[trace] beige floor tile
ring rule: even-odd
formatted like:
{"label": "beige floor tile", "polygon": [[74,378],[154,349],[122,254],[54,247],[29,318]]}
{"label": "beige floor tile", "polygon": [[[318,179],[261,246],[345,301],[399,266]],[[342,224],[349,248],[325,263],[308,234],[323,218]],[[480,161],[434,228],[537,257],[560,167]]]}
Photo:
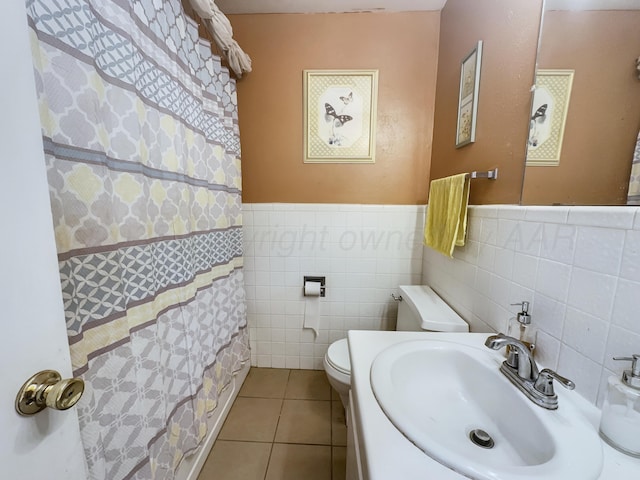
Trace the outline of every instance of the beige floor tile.
{"label": "beige floor tile", "polygon": [[270,399],[237,397],[234,403],[225,422],[218,438],[225,440],[253,441],[262,442],[272,442],[274,437],[282,404],[282,400],[278,399]]}
{"label": "beige floor tile", "polygon": [[340,397],[337,391],[333,388],[331,388],[331,400],[340,400]]}
{"label": "beige floor tile", "polygon": [[257,368],[252,367],[238,395],[244,397],[281,398],[283,399],[289,374],[289,369]]}
{"label": "beige floor tile", "polygon": [[332,480],[345,480],[346,476],[346,447],[337,447],[333,446],[332,449]]}
{"label": "beige floor tile", "polygon": [[331,444],[335,446],[346,446],[347,434],[347,430],[344,409],[340,401],[332,401],[331,404],[332,425],[331,423],[332,435]]}
{"label": "beige floor tile", "polygon": [[285,393],[285,398],[290,399],[323,400],[330,400],[330,394],[331,388],[326,377],[324,370],[292,370],[289,375],[289,379]]}
{"label": "beige floor tile", "polygon": [[272,445],[271,443],[242,442],[217,440],[197,480],[263,480],[266,472]]}
{"label": "beige floor tile", "polygon": [[330,401],[302,400],[289,400],[285,399],[282,408],[282,410],[276,434],[275,441],[285,443],[295,443],[331,445],[331,422]]}
{"label": "beige floor tile", "polygon": [[298,445],[282,444],[274,443],[265,480],[331,480],[331,447],[327,446],[307,445]]}

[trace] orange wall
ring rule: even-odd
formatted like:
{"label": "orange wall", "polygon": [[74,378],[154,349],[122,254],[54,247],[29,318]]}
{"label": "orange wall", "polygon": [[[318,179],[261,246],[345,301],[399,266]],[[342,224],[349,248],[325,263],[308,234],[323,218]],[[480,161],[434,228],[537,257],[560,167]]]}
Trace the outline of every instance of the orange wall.
{"label": "orange wall", "polygon": [[[244,202],[425,204],[427,197],[433,126],[433,116],[439,32],[439,12],[382,13],[287,15],[229,15],[236,40],[252,58],[253,72],[238,81],[239,116],[241,135]],[[303,164],[303,69],[379,69],[379,78],[375,164]]]}
{"label": "orange wall", "polygon": [[634,62],[640,51],[640,11],[606,11],[568,12],[553,11],[545,13],[539,64],[540,69],[575,69],[559,167],[526,167],[523,204],[550,204],[555,203],[587,205],[625,204],[634,147],[640,124],[640,82],[637,77]]}
{"label": "orange wall", "polygon": [[[509,0],[486,0],[482,1],[448,0],[441,14],[441,30],[431,167],[430,178],[438,178],[458,173],[499,167],[499,179],[494,181],[480,179],[472,181],[470,202],[474,204],[519,203],[523,176],[531,98],[530,89],[534,81],[534,68],[542,0],[513,1]],[[455,142],[461,61],[472,49],[480,39],[484,41],[475,143],[456,149]]]}

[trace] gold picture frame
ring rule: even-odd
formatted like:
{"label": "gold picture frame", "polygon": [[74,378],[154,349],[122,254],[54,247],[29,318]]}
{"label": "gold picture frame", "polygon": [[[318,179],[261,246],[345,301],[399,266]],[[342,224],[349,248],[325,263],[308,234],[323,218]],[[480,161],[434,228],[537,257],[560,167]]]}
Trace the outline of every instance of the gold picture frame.
{"label": "gold picture frame", "polygon": [[304,138],[304,163],[375,163],[375,132],[376,122],[378,70],[303,70]]}
{"label": "gold picture frame", "polygon": [[461,68],[459,98],[457,123],[456,134],[456,149],[474,142],[475,142],[477,113],[482,54],[483,42],[480,40],[474,48],[461,62]]}
{"label": "gold picture frame", "polygon": [[539,69],[536,75],[536,85],[533,97],[532,112],[530,119],[530,128],[527,149],[527,166],[558,166],[560,162],[561,151],[574,74],[574,70],[551,70]]}

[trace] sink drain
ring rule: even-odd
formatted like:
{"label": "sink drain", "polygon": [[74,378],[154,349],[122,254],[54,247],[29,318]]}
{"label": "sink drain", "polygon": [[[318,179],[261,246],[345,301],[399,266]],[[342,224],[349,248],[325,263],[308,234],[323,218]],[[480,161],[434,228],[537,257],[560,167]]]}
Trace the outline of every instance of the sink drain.
{"label": "sink drain", "polygon": [[472,442],[477,445],[483,448],[489,449],[494,446],[494,442],[490,435],[485,431],[481,429],[474,429],[469,433],[469,437]]}

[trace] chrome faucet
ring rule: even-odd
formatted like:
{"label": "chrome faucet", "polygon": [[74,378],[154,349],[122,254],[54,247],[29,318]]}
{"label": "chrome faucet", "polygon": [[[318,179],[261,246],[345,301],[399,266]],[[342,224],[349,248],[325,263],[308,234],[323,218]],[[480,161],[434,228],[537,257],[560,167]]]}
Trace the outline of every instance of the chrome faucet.
{"label": "chrome faucet", "polygon": [[488,337],[485,342],[485,346],[497,351],[503,347],[509,346],[517,351],[517,366],[510,363],[515,360],[514,356],[501,364],[500,371],[535,404],[544,408],[553,410],[558,408],[558,400],[553,387],[553,379],[557,380],[562,386],[571,390],[575,388],[575,384],[571,381],[549,369],[539,370],[529,348],[518,339],[500,333]]}
{"label": "chrome faucet", "polygon": [[488,337],[484,345],[494,350],[498,350],[504,347],[509,346],[516,350],[517,354],[517,365],[513,365],[507,362],[508,367],[517,369],[518,376],[524,380],[535,381],[539,374],[537,366],[532,356],[528,347],[522,342],[512,337],[499,333],[500,334]]}

